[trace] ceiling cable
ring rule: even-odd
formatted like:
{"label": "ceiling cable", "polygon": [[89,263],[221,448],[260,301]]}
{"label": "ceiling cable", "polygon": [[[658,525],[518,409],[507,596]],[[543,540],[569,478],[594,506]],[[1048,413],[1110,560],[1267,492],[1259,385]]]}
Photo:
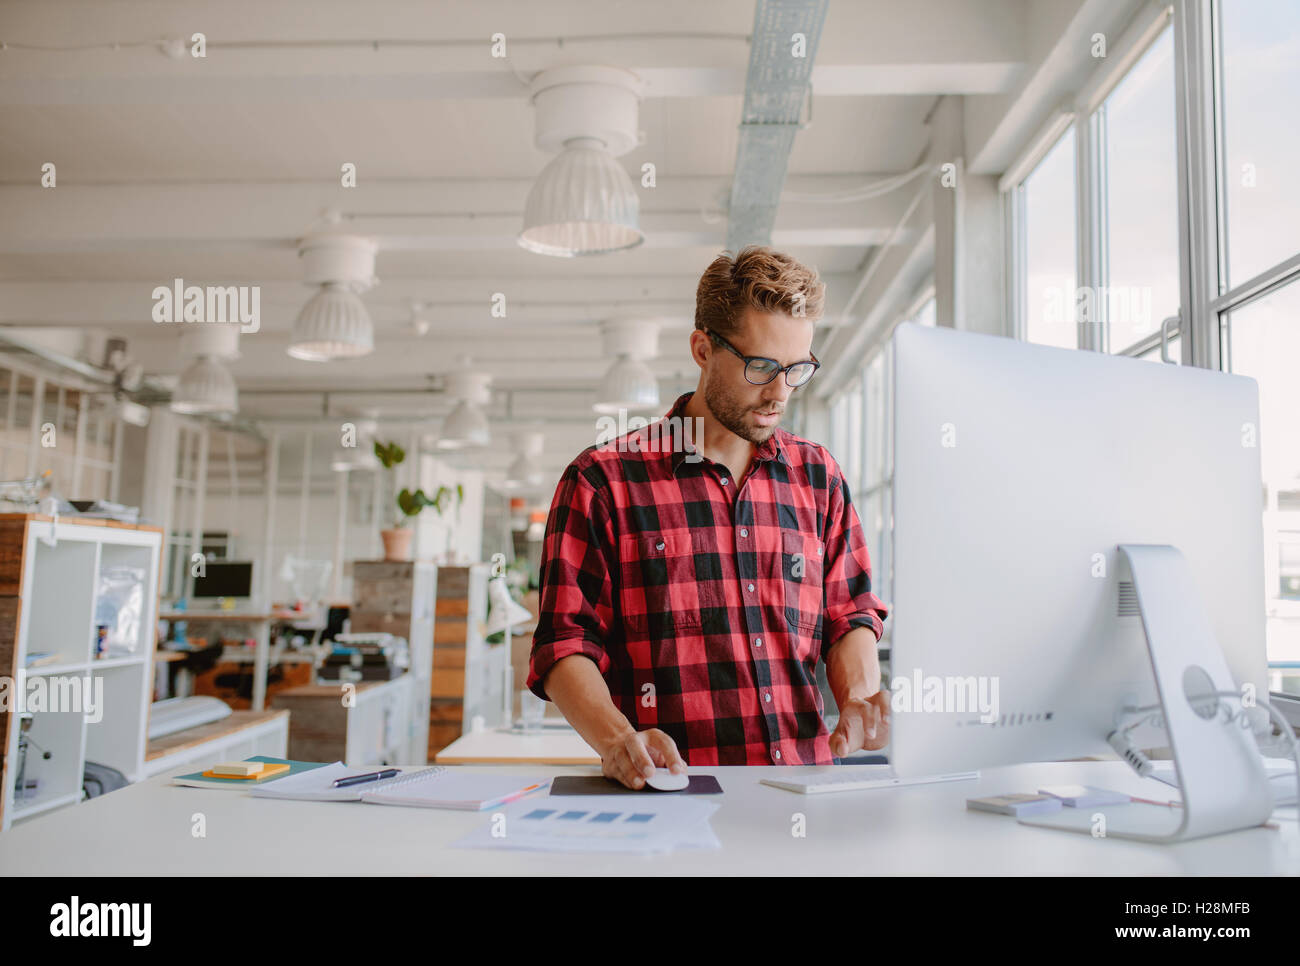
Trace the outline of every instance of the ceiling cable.
{"label": "ceiling cable", "polygon": [[931,168],[930,164],[922,164],[908,171],[855,188],[823,194],[783,191],[780,198],[784,201],[803,203],[841,203],[871,200],[897,190]]}

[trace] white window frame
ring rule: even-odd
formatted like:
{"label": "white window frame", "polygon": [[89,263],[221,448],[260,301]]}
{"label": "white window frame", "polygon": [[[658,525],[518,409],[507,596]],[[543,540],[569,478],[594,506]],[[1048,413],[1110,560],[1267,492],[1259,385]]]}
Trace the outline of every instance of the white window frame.
{"label": "white window frame", "polygon": [[71,477],[54,482],[60,496],[75,499],[85,495],[80,489],[85,468],[100,469],[108,472],[107,499],[116,500],[120,481],[121,443],[124,423],[120,418],[101,415],[97,442],[102,442],[102,426],[111,424],[113,428],[113,454],[109,460],[95,459],[86,453],[86,430],[89,417],[89,396],[107,395],[103,387],[84,382],[76,377],[63,377],[17,359],[5,359],[0,367],[10,373],[10,386],[6,406],[6,425],[11,431],[24,429],[15,425],[18,378],[30,379],[32,403],[27,426],[27,441],[23,443],[0,441],[0,447],[7,450],[26,451],[25,478],[34,477],[39,470],[41,448],[40,444],[46,392],[52,389],[58,392],[57,412],[55,418],[56,432],[62,434],[63,409],[67,391],[76,391],[79,395],[77,422],[73,437],[71,457],[63,456],[71,468]]}
{"label": "white window frame", "polygon": [[[1180,291],[1187,306],[1186,285],[1191,260],[1182,223],[1187,211],[1183,110],[1186,89],[1184,53],[1180,40],[1180,19],[1173,4],[1144,6],[1108,50],[1106,56],[1071,101],[1052,112],[1000,180],[1005,225],[1008,289],[1006,297],[1013,338],[1027,340],[1025,221],[1024,184],[1045,157],[1072,128],[1075,140],[1076,287],[1102,291],[1106,284],[1106,166],[1104,106],[1109,96],[1172,22],[1174,30],[1180,213],[1179,245]],[[1105,352],[1110,351],[1106,299],[1095,299],[1096,318],[1078,324],[1076,347]],[[1163,324],[1157,332],[1119,350],[1116,354],[1138,356],[1179,333],[1181,312],[1168,326]],[[1190,339],[1181,339],[1185,364],[1192,364]],[[1185,0],[1193,6],[1203,0]]]}

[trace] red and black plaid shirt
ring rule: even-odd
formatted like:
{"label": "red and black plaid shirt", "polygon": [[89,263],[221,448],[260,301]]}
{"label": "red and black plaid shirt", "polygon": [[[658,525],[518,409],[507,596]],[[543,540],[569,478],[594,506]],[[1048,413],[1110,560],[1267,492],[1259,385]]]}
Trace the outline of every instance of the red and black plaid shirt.
{"label": "red and black plaid shirt", "polygon": [[[670,735],[689,765],[832,764],[815,671],[821,653],[854,627],[871,627],[878,641],[888,612],[871,590],[869,555],[847,483],[826,448],[779,429],[757,449],[751,473],[737,485],[728,468],[673,440],[659,422],[583,452],[565,470],[550,508],[541,559],[540,619],[533,640],[528,688],[544,699],[542,679],[558,660],[580,653],[596,663],[609,687],[613,701],[637,731],[657,727]],[[678,399],[668,415],[681,417],[689,392]]]}

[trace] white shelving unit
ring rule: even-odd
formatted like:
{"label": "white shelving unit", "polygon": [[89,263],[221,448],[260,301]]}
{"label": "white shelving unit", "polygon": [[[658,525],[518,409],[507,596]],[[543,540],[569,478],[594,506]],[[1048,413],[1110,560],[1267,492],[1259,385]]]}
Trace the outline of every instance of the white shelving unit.
{"label": "white shelving unit", "polygon": [[[3,633],[13,644],[0,650],[0,672],[12,678],[11,699],[20,693],[33,717],[24,779],[39,782],[31,796],[17,797],[15,787],[19,772],[19,715],[11,703],[4,713],[4,764],[0,771],[0,828],[81,799],[85,762],[92,761],[118,769],[132,782],[145,778],[144,761],[152,686],[161,536],[157,529],[104,525],[21,515],[4,515],[0,557],[5,590],[18,590],[17,601],[8,596],[5,615],[15,621]],[[140,616],[132,639],[96,659],[96,616],[102,575],[122,566],[141,571]],[[26,669],[29,652],[53,652],[59,655],[57,663]],[[28,707],[27,700],[42,690],[46,696],[43,708]]]}

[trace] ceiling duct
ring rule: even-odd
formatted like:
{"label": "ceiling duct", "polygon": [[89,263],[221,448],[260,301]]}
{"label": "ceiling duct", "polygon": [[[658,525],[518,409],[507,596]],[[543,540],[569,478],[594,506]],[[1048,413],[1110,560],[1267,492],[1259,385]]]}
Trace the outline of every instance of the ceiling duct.
{"label": "ceiling duct", "polygon": [[[735,253],[747,244],[769,244],[790,155],[807,91],[829,0],[758,0],[756,9],[729,210],[727,249]],[[794,55],[795,33],[805,37],[804,57]]]}

